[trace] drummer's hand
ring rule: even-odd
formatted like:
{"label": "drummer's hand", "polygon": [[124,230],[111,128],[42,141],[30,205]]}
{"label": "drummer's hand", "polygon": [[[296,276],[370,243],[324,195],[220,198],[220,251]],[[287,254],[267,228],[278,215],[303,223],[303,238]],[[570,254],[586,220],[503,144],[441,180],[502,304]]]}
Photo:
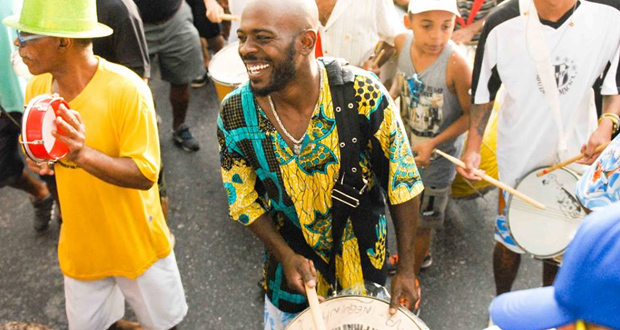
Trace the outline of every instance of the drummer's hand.
{"label": "drummer's hand", "polygon": [[316,287],[317,283],[317,274],[313,262],[298,254],[290,254],[292,255],[282,261],[282,265],[288,284],[289,288],[297,291],[300,293],[305,294],[305,288],[304,284],[306,284],[310,287]]}
{"label": "drummer's hand", "polygon": [[596,159],[600,153],[594,153],[595,149],[600,145],[607,143],[611,140],[612,130],[613,128],[611,122],[608,120],[603,120],[597,129],[591,135],[588,141],[588,143],[583,145],[581,149],[581,153],[587,155],[576,163],[589,165],[593,163]]}
{"label": "drummer's hand", "polygon": [[41,163],[37,163],[32,160],[28,158],[26,158],[26,162],[29,169],[34,172],[40,175],[54,175],[53,166],[46,162]]}
{"label": "drummer's hand", "polygon": [[206,12],[206,16],[210,22],[215,23],[220,23],[222,22],[221,15],[225,14],[223,7],[215,0],[205,0]]}
{"label": "drummer's hand", "polygon": [[434,145],[429,141],[415,145],[411,148],[413,152],[417,154],[415,158],[415,162],[418,167],[425,168],[430,166],[431,157],[434,149]]}
{"label": "drummer's hand", "polygon": [[363,64],[362,68],[365,70],[373,72],[377,77],[380,75],[380,68],[374,64],[374,57],[372,57]]}
{"label": "drummer's hand", "polygon": [[467,168],[463,168],[459,166],[456,167],[457,172],[461,175],[466,179],[474,181],[479,181],[483,178],[475,174],[474,170],[479,168],[481,160],[480,152],[466,150],[466,151],[461,158]]}
{"label": "drummer's hand", "polygon": [[69,161],[77,163],[78,156],[79,156],[85,145],[85,128],[80,115],[77,111],[68,109],[63,105],[61,103],[59,110],[60,116],[56,117],[57,131],[52,132],[54,137],[65,144],[69,148],[69,152],[66,157]]}
{"label": "drummer's hand", "polygon": [[419,304],[421,292],[419,285],[416,285],[416,278],[413,271],[402,271],[400,266],[395,275],[393,276],[391,284],[391,297],[389,313],[392,315],[396,313],[401,304],[411,311],[419,307]]}

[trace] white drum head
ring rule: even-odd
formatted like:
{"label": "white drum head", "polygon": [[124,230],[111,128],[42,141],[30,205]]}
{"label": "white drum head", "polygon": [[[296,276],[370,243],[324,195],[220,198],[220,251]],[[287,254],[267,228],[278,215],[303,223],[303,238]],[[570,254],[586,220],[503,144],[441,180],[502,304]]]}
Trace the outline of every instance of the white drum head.
{"label": "white drum head", "polygon": [[55,122],[56,116],[53,110],[49,109],[45,114],[43,119],[42,130],[41,132],[44,143],[45,148],[49,154],[56,143],[56,138],[52,135],[52,131],[56,129],[56,124]]}
{"label": "white drum head", "polygon": [[249,79],[246,68],[238,52],[239,44],[238,42],[234,42],[220,50],[219,52],[214,55],[209,64],[209,71],[211,78],[222,85],[233,86],[237,86],[243,83]]}
{"label": "white drum head", "polygon": [[[389,304],[385,301],[377,298],[364,296],[338,296],[340,297],[330,298],[319,305],[322,312],[327,330],[346,329],[351,329],[412,330],[428,330],[428,327],[415,315],[401,307],[395,315],[390,316],[388,312],[389,308]],[[301,313],[287,326],[286,330],[315,330],[312,314],[308,308]]]}
{"label": "white drum head", "polygon": [[559,169],[541,177],[536,176],[539,169],[531,172],[518,183],[517,190],[545,205],[546,209],[542,210],[530,205],[519,199],[511,196],[508,202],[507,218],[510,231],[517,244],[525,251],[541,258],[551,258],[562,254],[574,236],[585,214],[578,201],[574,196],[574,191],[578,176],[572,171],[565,169]]}

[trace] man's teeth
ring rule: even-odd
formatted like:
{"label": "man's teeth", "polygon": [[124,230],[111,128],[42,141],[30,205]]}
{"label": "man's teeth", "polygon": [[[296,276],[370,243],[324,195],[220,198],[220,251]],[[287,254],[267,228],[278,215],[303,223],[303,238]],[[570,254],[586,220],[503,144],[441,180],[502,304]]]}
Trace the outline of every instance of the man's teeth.
{"label": "man's teeth", "polygon": [[248,70],[250,74],[257,74],[261,72],[263,70],[269,67],[269,64],[264,64],[260,65],[250,65],[248,66]]}

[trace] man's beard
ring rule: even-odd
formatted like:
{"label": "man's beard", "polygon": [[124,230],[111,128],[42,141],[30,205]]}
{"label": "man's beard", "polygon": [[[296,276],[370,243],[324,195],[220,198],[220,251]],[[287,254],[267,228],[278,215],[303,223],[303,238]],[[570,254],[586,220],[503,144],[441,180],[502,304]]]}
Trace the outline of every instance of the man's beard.
{"label": "man's beard", "polygon": [[296,76],[296,69],[294,63],[294,58],[296,53],[294,47],[295,39],[289,45],[286,51],[286,59],[279,64],[272,62],[272,67],[273,69],[268,85],[262,88],[257,88],[251,84],[249,84],[254,94],[260,97],[266,96],[274,92],[280,91],[290,83]]}

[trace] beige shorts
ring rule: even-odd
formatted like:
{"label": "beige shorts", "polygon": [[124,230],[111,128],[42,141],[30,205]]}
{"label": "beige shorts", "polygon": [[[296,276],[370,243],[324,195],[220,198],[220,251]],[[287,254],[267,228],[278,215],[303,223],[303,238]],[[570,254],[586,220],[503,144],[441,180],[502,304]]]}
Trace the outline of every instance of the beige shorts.
{"label": "beige shorts", "polygon": [[70,278],[65,275],[64,282],[67,315],[70,330],[105,330],[124,316],[125,309],[125,299],[129,303],[142,327],[147,330],[167,330],[180,323],[187,313],[188,307],[185,299],[185,295],[175,257],[173,251],[167,257],[157,261],[139,277],[135,279],[130,279],[123,277],[108,277],[103,279],[91,281],[83,281]]}

